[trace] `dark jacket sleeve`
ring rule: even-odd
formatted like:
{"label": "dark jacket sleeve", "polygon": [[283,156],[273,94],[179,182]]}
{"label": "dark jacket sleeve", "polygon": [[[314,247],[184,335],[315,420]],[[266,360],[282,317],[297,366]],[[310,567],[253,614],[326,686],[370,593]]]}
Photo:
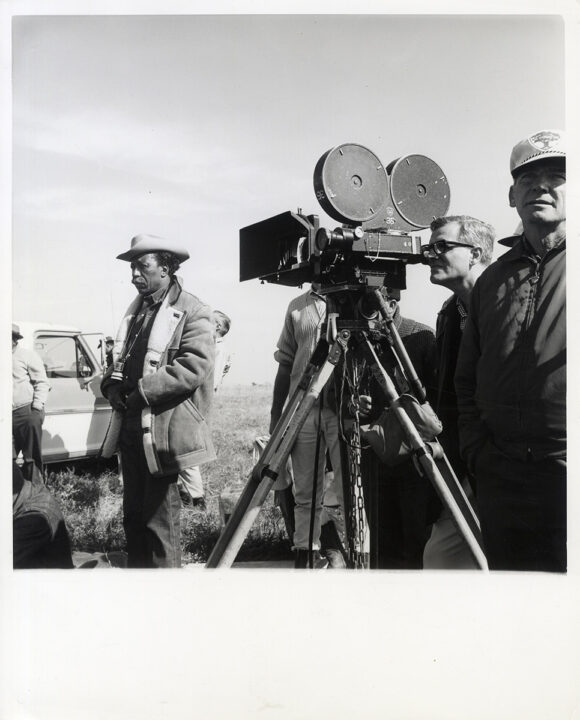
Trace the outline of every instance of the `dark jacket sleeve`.
{"label": "dark jacket sleeve", "polygon": [[402,341],[417,375],[425,389],[428,402],[433,403],[435,397],[436,375],[436,355],[435,332],[428,326],[403,318],[399,331]]}
{"label": "dark jacket sleeve", "polygon": [[177,345],[171,344],[167,355],[167,363],[153,373],[142,378],[139,383],[141,392],[150,406],[154,406],[182,398],[191,394],[199,387],[208,382],[213,382],[213,375],[215,352],[214,332],[211,317],[211,308],[201,303],[195,302],[191,308],[187,310],[181,336]]}
{"label": "dark jacket sleeve", "polygon": [[486,443],[490,435],[481,419],[476,400],[477,373],[481,355],[479,325],[480,300],[479,283],[475,284],[472,294],[468,316],[460,345],[455,376],[455,387],[457,395],[459,437],[461,454],[465,461],[470,472],[474,473],[474,465],[477,454]]}
{"label": "dark jacket sleeve", "polygon": [[100,389],[104,397],[108,399],[108,394],[111,388],[115,384],[119,384],[111,378],[114,368],[113,364],[105,370],[101,382]]}

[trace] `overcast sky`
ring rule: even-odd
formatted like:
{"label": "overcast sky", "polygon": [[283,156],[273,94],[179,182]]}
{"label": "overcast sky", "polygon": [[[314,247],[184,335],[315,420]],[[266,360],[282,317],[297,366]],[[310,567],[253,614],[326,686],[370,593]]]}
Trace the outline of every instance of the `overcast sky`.
{"label": "overcast sky", "polygon": [[[114,259],[138,232],[158,233],[188,246],[193,257],[181,269],[188,289],[233,317],[230,345],[236,356],[227,382],[272,382],[276,368],[272,357],[287,303],[299,290],[238,280],[238,229],[297,206],[335,226],[319,209],[311,183],[316,160],[334,145],[360,142],[386,163],[407,153],[422,153],[439,163],[450,181],[452,214],[470,214],[495,224],[499,235],[512,234],[519,220],[507,202],[510,148],[530,132],[565,125],[564,23],[554,14],[565,6],[577,31],[567,37],[568,53],[578,46],[578,6],[568,0],[461,2],[460,7],[519,8],[542,15],[219,16],[151,14],[226,6],[210,0],[0,0],[1,118],[13,131],[12,153],[1,133],[0,186],[13,176],[12,193],[1,194],[4,248],[12,241],[14,318],[74,324],[88,331],[113,332],[134,294],[127,264]],[[227,703],[232,718],[363,717],[496,718],[571,718],[578,710],[579,525],[569,522],[570,567],[566,578],[522,574],[376,573],[319,578],[248,571],[163,575],[11,573],[9,502],[0,503],[2,596],[0,664],[9,692],[0,696],[11,718],[185,718],[192,714],[221,720]],[[446,292],[429,285],[427,268],[412,267],[402,302],[404,314],[432,325]],[[577,438],[579,384],[570,383],[569,435]],[[577,483],[569,483],[569,517],[580,516]],[[361,7],[396,8],[398,0],[360,0]],[[575,333],[569,333],[571,368],[578,368]],[[8,423],[4,421],[3,455],[9,457]],[[5,414],[8,418],[9,372],[5,371]],[[333,10],[348,11],[348,1],[333,0]],[[0,310],[7,338],[8,302]],[[299,0],[308,13],[321,3]],[[0,262],[3,286],[10,269]],[[569,86],[578,95],[577,70]],[[428,3],[406,0],[405,9]],[[249,3],[233,0],[232,12]],[[12,56],[7,30],[12,19]],[[74,16],[99,10],[104,16]],[[574,267],[575,241],[569,246]]]}
{"label": "overcast sky", "polygon": [[[500,236],[512,234],[519,220],[507,202],[509,182],[508,161],[512,145],[534,130],[564,126],[564,23],[558,16],[380,16],[210,16],[26,16],[13,18],[13,316],[17,319],[73,324],[87,330],[114,334],[122,313],[134,295],[128,264],[115,259],[138,233],[154,233],[187,245],[192,257],[181,269],[188,289],[233,318],[230,345],[235,357],[228,382],[271,382],[276,370],[273,354],[287,303],[300,290],[238,280],[238,228],[296,207],[319,215],[326,226],[338,225],[324,214],[313,195],[312,176],[317,159],[334,145],[353,142],[367,146],[386,164],[404,154],[419,153],[436,160],[447,176],[451,190],[450,214],[471,214],[494,224]],[[401,300],[404,314],[431,325],[448,291],[430,286],[427,269],[417,265],[408,272],[409,289]]]}

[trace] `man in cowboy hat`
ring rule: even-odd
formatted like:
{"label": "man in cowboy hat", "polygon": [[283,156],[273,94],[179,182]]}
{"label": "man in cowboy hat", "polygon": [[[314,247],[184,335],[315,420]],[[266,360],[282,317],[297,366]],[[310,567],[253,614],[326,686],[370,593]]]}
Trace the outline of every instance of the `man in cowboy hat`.
{"label": "man in cowboy hat", "polygon": [[511,248],[484,272],[474,286],[469,314],[460,347],[455,382],[458,399],[460,444],[468,468],[476,476],[477,500],[486,554],[491,569],[566,571],[566,336],[565,319],[566,157],[564,132],[549,129],[528,136],[513,148],[510,159],[511,185],[508,199],[522,220],[523,234],[499,242]]}
{"label": "man in cowboy hat", "polygon": [[214,334],[210,308],[194,296],[183,290],[181,281],[175,274],[181,263],[189,258],[189,252],[177,244],[152,235],[138,235],[132,239],[130,249],[117,257],[130,263],[133,283],[138,293],[122,320],[113,350],[113,364],[102,381],[102,390],[114,409],[111,425],[103,446],[104,456],[120,450],[124,493],[123,508],[129,567],[179,567],[181,562],[180,537],[180,499],[177,483],[178,474],[182,469],[214,460],[215,454],[206,420],[213,392]]}
{"label": "man in cowboy hat", "polygon": [[18,325],[12,323],[12,364],[13,386],[12,421],[13,453],[15,458],[22,450],[23,458],[22,473],[27,480],[42,482],[42,454],[41,450],[42,434],[42,426],[45,414],[44,407],[50,388],[43,362],[36,352],[18,345],[19,340],[23,338]]}

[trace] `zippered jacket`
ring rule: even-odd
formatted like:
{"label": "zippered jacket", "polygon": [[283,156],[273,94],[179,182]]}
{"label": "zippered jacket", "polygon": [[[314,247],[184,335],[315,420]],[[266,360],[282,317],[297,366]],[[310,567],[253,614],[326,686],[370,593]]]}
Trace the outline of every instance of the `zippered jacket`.
{"label": "zippered jacket", "polygon": [[480,276],[473,290],[470,309],[460,348],[455,379],[458,402],[461,452],[473,473],[479,453],[488,442],[511,458],[539,460],[548,457],[566,458],[566,340],[565,241],[541,258],[536,256],[524,237],[515,238],[513,246]]}
{"label": "zippered jacket", "polygon": [[446,300],[438,313],[436,325],[436,349],[437,357],[436,361],[437,383],[436,392],[433,404],[435,412],[443,424],[443,432],[438,438],[443,447],[454,470],[458,477],[463,478],[467,469],[459,451],[458,420],[457,399],[454,381],[459,348],[463,334],[460,325],[461,320],[457,306],[457,297],[454,293]]}

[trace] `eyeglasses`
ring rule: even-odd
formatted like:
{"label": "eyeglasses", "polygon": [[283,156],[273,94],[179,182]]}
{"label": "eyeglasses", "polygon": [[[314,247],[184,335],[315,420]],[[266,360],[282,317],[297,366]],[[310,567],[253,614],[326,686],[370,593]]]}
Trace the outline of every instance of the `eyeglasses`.
{"label": "eyeglasses", "polygon": [[465,243],[453,242],[444,240],[440,240],[421,247],[421,252],[424,258],[430,258],[437,257],[447,252],[455,247],[475,247]]}

